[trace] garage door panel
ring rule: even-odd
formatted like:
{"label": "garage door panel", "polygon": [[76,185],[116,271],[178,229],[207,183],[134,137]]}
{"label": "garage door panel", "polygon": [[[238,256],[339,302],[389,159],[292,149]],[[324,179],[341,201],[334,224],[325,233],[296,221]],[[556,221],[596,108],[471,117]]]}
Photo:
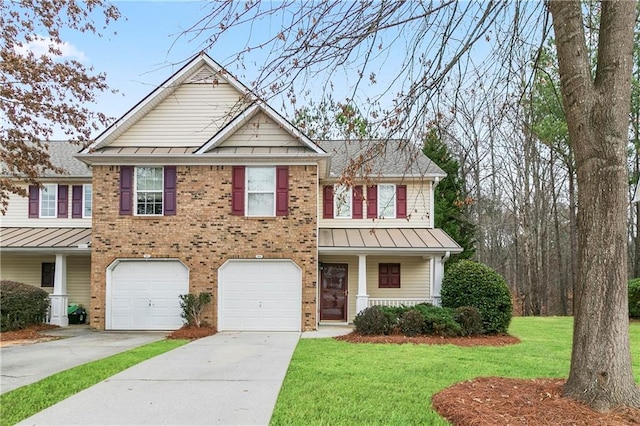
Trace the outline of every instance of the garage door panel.
{"label": "garage door panel", "polygon": [[219,269],[218,295],[219,330],[283,331],[299,331],[301,322],[301,272],[294,263],[288,260],[277,261],[265,260],[259,261],[241,260],[228,262]]}
{"label": "garage door panel", "polygon": [[180,315],[182,311],[179,304],[179,295],[188,293],[189,289],[188,276],[188,270],[181,262],[174,260],[165,261],[121,261],[112,267],[110,283],[110,296],[107,303],[108,328],[116,330],[173,330],[181,327],[184,322]]}

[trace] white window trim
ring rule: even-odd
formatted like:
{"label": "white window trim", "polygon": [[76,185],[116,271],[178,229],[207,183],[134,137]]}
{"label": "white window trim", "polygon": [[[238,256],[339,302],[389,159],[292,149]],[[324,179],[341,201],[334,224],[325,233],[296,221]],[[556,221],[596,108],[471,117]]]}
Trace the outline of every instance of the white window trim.
{"label": "white window trim", "polygon": [[[334,184],[333,189],[333,201],[334,219],[352,219],[353,215],[353,192],[352,188],[347,186],[338,184]],[[339,216],[338,202],[339,198],[338,192],[343,188],[345,194],[344,201],[348,203],[349,207],[349,215]]]}
{"label": "white window trim", "polygon": [[[264,166],[258,166],[256,167],[245,167],[244,197],[245,207],[245,217],[275,217],[277,208],[277,172],[276,167]],[[249,191],[249,169],[267,169],[269,168],[274,170],[274,176],[272,184],[272,191]],[[270,215],[253,215],[249,214],[249,194],[273,194],[273,210]]]}
{"label": "white window trim", "polygon": [[[83,184],[82,197],[82,217],[85,218],[90,218],[92,217],[93,205],[93,197],[92,184]],[[91,195],[92,199],[91,206],[91,215],[87,215],[85,214],[86,210],[86,204],[85,206],[86,200],[86,194],[87,188],[91,188]]]}
{"label": "white window trim", "polygon": [[[157,217],[165,215],[164,214],[164,167],[152,166],[135,166],[134,169],[133,196],[133,212],[134,216],[153,216]],[[138,203],[137,196],[139,192],[144,193],[157,192],[159,191],[154,190],[138,190],[137,185],[137,170],[143,168],[158,169],[162,169],[161,176],[161,185],[160,192],[162,195],[162,202],[161,207],[162,213],[158,214],[144,214],[138,213]]]}
{"label": "white window trim", "polygon": [[[58,210],[58,184],[44,184],[39,190],[40,191],[39,196],[39,204],[38,208],[39,218],[57,218]],[[43,190],[46,188],[53,188],[54,204],[54,215],[43,215]]]}
{"label": "white window trim", "polygon": [[[378,184],[377,189],[378,192],[377,197],[377,217],[380,218],[393,219],[397,218],[397,213],[396,196],[397,186],[394,184]],[[384,206],[381,199],[380,192],[382,186],[389,186],[393,187],[393,194],[391,199],[393,206],[393,213],[389,216],[384,216],[380,213],[388,206]]]}

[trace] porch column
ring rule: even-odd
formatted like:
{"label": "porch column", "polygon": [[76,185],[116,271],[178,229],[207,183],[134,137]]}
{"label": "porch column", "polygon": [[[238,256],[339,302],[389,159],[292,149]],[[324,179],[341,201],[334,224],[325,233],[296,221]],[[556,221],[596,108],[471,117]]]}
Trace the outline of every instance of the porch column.
{"label": "porch column", "polygon": [[368,307],[367,281],[366,278],[366,255],[358,255],[358,292],[356,298],[356,314],[360,312]]}
{"label": "porch column", "polygon": [[67,291],[67,281],[66,272],[67,268],[66,255],[62,254],[56,254],[54,284],[53,294],[50,296],[51,300],[51,316],[50,323],[58,326],[65,327],[69,324],[67,313],[68,300]]}
{"label": "porch column", "polygon": [[440,295],[444,273],[444,264],[448,259],[450,255],[450,252],[446,252],[444,256],[435,256],[433,259],[434,272],[433,276],[434,278],[433,282],[432,303],[438,306],[440,305]]}

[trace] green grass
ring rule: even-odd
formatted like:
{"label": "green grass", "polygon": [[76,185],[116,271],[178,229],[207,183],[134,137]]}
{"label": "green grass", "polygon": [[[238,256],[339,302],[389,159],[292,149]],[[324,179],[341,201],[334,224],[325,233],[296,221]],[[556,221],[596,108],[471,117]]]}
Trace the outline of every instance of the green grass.
{"label": "green grass", "polygon": [[[563,377],[568,376],[571,350],[572,319],[564,317],[513,318],[509,333],[523,339],[521,344],[502,347],[480,347],[466,348],[451,346],[351,344],[330,339],[304,339],[298,344],[278,399],[271,421],[273,425],[290,424],[319,425],[384,424],[418,424],[439,425],[448,423],[431,409],[431,395],[455,383],[480,376],[496,376],[516,378]],[[640,382],[640,323],[634,322],[630,330],[636,382]]]}
{"label": "green grass", "polygon": [[136,364],[188,343],[188,340],[161,340],[102,359],[84,364],[53,375],[32,384],[24,386],[0,395],[0,426],[13,425],[71,396]]}

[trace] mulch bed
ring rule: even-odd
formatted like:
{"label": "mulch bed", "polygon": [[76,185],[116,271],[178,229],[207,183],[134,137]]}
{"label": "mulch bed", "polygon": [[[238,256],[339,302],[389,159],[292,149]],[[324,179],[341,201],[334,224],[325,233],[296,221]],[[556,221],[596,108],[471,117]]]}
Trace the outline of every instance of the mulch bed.
{"label": "mulch bed", "polygon": [[48,324],[38,324],[29,326],[21,330],[0,332],[0,341],[32,340],[36,339],[49,338],[54,338],[51,336],[47,336],[41,333],[47,330],[55,329],[59,328],[59,326]]}
{"label": "mulch bed", "polygon": [[[435,410],[455,426],[491,426],[498,425],[529,426],[533,425],[548,426],[623,426],[640,426],[640,410],[625,407],[606,413],[595,412],[580,402],[562,396],[562,387],[565,383],[565,379],[511,379],[496,377],[484,377],[458,383],[432,396],[432,403]],[[398,334],[379,336],[364,336],[353,332],[343,336],[333,337],[337,340],[355,343],[403,344],[407,343],[434,345],[451,344],[461,346],[501,346],[521,343],[517,337],[506,335],[446,338],[437,336],[424,336],[408,337]]]}
{"label": "mulch bed", "polygon": [[170,339],[184,339],[195,340],[204,337],[216,334],[216,330],[214,327],[206,326],[197,327],[195,326],[184,325],[184,326],[168,335],[167,338]]}
{"label": "mulch bed", "polygon": [[413,343],[414,344],[441,345],[451,344],[465,347],[480,346],[502,346],[520,343],[520,339],[514,336],[506,335],[485,336],[457,337],[450,338],[438,336],[420,336],[408,337],[400,334],[365,336],[353,332],[346,335],[334,337],[335,339],[352,343],[376,343],[399,344]]}

